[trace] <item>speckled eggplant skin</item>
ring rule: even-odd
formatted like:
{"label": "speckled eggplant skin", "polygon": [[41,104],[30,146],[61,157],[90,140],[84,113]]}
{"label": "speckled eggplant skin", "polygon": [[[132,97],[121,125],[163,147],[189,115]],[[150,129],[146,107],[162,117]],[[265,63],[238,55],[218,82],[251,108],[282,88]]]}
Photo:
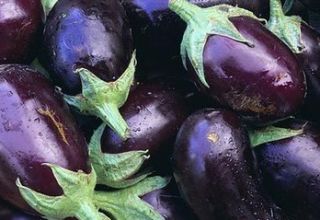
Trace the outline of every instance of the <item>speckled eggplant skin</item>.
{"label": "speckled eggplant skin", "polygon": [[42,14],[43,16],[42,8],[40,0],[6,0],[0,2],[0,49],[0,64],[13,63],[29,63],[35,57],[42,27]]}
{"label": "speckled eggplant skin", "polygon": [[180,93],[178,89],[169,83],[158,81],[151,81],[140,84],[135,90],[131,92],[125,105],[119,110],[129,126],[130,132],[130,137],[125,141],[122,139],[110,129],[107,128],[104,133],[102,139],[102,149],[104,152],[115,153],[125,152],[135,150],[149,150],[152,161],[157,161],[156,158],[160,158],[158,163],[163,164],[164,158],[168,158],[172,150],[175,137],[182,123],[188,116],[190,112],[190,109],[184,96]]}
{"label": "speckled eggplant skin", "polygon": [[[268,30],[258,21],[248,17],[241,16],[231,18],[230,20],[244,37],[255,46],[251,47],[243,43],[238,42],[226,37],[215,35],[209,36],[204,48],[203,59],[205,77],[210,88],[206,88],[202,85],[202,91],[206,93],[223,105],[236,111],[249,121],[253,121],[256,124],[263,124],[289,116],[295,113],[299,110],[303,103],[306,91],[305,77],[297,59],[287,46]],[[189,65],[189,71],[194,72],[193,68]]]}
{"label": "speckled eggplant skin", "polygon": [[154,209],[158,212],[163,216],[165,220],[198,220],[195,216],[187,206],[182,198],[179,193],[175,183],[174,184],[174,180],[171,180],[170,184],[164,188],[162,189],[156,190],[147,194],[142,197],[142,199],[154,207]]}
{"label": "speckled eggplant skin", "polygon": [[177,136],[173,157],[174,175],[183,198],[185,198],[189,205],[200,220],[230,220],[285,219],[276,214],[276,210],[274,205],[264,198],[260,190],[256,174],[254,174],[253,155],[249,145],[248,137],[246,132],[242,126],[239,118],[232,112],[225,110],[203,109],[190,116],[183,124]]}
{"label": "speckled eggplant skin", "polygon": [[1,176],[0,181],[0,194],[1,198],[22,209],[31,212],[31,208],[26,204],[20,194],[16,185],[16,179],[19,177],[23,185],[42,193],[49,195],[61,195],[62,191],[60,187],[57,183],[50,169],[42,163],[48,163],[55,164],[70,170],[76,171],[81,170],[86,172],[90,172],[88,165],[87,145],[83,136],[81,135],[60,95],[56,94],[54,87],[39,73],[27,66],[15,65],[0,65],[0,160],[1,164],[0,169]]}
{"label": "speckled eggplant skin", "polygon": [[[186,25],[179,17],[168,9],[168,0],[121,0],[125,8],[133,31],[133,35],[136,48],[138,48],[137,53],[138,60],[142,60],[138,64],[139,69],[145,70],[147,69],[160,68],[177,69],[177,72],[181,72],[183,69],[180,56],[180,45]],[[263,0],[206,0],[202,1],[194,0],[189,1],[202,7],[206,7],[224,3],[240,6],[260,14],[268,12],[268,8],[269,0]],[[145,73],[143,70],[141,74]]]}
{"label": "speckled eggplant skin", "polygon": [[45,27],[44,36],[42,62],[50,71],[52,77],[59,86],[61,86],[64,92],[74,94],[81,92],[81,84],[79,75],[73,72],[76,68],[83,67],[89,69],[100,78],[106,81],[114,81],[124,72],[127,67],[133,51],[131,30],[127,21],[124,9],[117,0],[94,0],[90,1],[82,0],[62,0],[57,3],[49,14]]}
{"label": "speckled eggplant skin", "polygon": [[303,110],[304,115],[310,119],[314,119],[320,122],[320,118],[318,113],[320,110],[319,102],[320,100],[320,33],[318,32],[308,25],[304,23],[301,23],[301,42],[304,47],[301,53],[297,55],[306,75],[308,88],[308,91],[306,99],[305,107]]}
{"label": "speckled eggplant skin", "polygon": [[302,121],[296,122],[294,121],[286,127],[297,129],[304,127],[304,134],[291,138],[262,145],[255,148],[255,153],[257,157],[258,163],[263,175],[263,180],[266,187],[275,201],[285,210],[289,213],[295,213],[298,217],[297,219],[315,220],[320,218],[320,212],[319,208],[320,198],[320,163],[319,159],[320,155],[320,132],[319,128],[311,124],[304,124],[307,123]]}

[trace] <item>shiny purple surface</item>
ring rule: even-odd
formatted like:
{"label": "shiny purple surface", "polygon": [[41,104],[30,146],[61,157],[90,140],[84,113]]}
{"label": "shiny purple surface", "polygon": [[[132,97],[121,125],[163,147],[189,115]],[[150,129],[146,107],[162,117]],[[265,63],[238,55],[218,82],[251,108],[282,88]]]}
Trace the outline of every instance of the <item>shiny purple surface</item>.
{"label": "shiny purple surface", "polygon": [[42,16],[42,8],[40,0],[5,0],[0,2],[0,49],[0,64],[9,63],[26,63],[31,62],[34,57],[36,52],[39,45],[39,35],[41,30],[42,22],[41,18]]}
{"label": "shiny purple surface", "polygon": [[256,20],[246,17],[235,17],[230,19],[242,35],[254,45],[254,48],[247,45],[222,36],[215,35],[209,37],[204,50],[204,58],[205,76],[210,88],[206,92],[225,106],[231,108],[250,120],[254,120],[255,124],[268,122],[291,115],[297,112],[303,103],[306,90],[305,85],[305,77],[294,54],[274,35],[264,27]]}
{"label": "shiny purple surface", "polygon": [[74,171],[81,170],[90,171],[87,162],[87,150],[84,138],[80,133],[60,96],[55,93],[54,88],[41,74],[31,69],[27,66],[11,65],[2,65],[0,68],[0,171],[0,197],[18,207],[29,211],[30,209],[22,199],[15,183],[18,177],[24,185],[42,193],[49,195],[59,195],[62,193],[61,189],[54,178],[50,169],[42,164],[47,163],[55,164]]}

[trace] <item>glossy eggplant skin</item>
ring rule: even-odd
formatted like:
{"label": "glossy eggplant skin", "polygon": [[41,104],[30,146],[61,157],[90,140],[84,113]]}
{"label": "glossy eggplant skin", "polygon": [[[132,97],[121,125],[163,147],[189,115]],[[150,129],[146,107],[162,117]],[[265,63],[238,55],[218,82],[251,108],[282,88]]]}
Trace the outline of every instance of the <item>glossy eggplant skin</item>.
{"label": "glossy eggplant skin", "polygon": [[36,54],[36,50],[39,40],[42,27],[42,8],[40,0],[8,0],[0,2],[0,49],[0,64],[11,63],[27,63],[32,61]]}
{"label": "glossy eggplant skin", "polygon": [[154,207],[155,210],[163,216],[165,220],[197,220],[197,219],[187,206],[182,198],[179,193],[176,185],[172,179],[170,183],[170,184],[164,188],[159,190],[156,190],[147,194],[142,197],[142,199]]}
{"label": "glossy eggplant skin", "polygon": [[183,121],[187,118],[191,111],[184,96],[179,91],[176,87],[160,80],[155,80],[142,83],[135,90],[131,92],[125,104],[120,110],[122,115],[128,124],[130,129],[130,138],[124,141],[110,129],[106,129],[102,138],[102,151],[110,153],[117,153],[135,150],[148,150],[152,158],[152,161],[158,161],[161,166],[170,165],[162,162],[168,158],[172,150],[175,137]]}
{"label": "glossy eggplant skin", "polygon": [[[295,56],[286,45],[268,30],[258,21],[248,17],[241,16],[230,18],[230,20],[244,37],[255,46],[251,47],[226,37],[215,35],[209,36],[204,48],[203,59],[205,78],[210,88],[206,88],[202,85],[202,91],[206,93],[223,105],[236,111],[249,121],[253,121],[256,124],[263,124],[289,116],[295,113],[299,110],[303,103],[306,91],[305,78],[304,74]],[[189,71],[195,73],[189,62]]]}
{"label": "glossy eggplant skin", "polygon": [[177,136],[173,157],[174,175],[183,198],[185,198],[188,204],[200,220],[229,220],[244,219],[248,220],[265,219],[285,219],[272,212],[274,205],[264,198],[260,191],[260,187],[258,183],[257,176],[254,171],[253,155],[249,145],[247,133],[242,126],[239,118],[232,112],[225,110],[203,109],[190,116],[183,124]]}
{"label": "glossy eggplant skin", "polygon": [[81,84],[79,75],[73,73],[77,68],[82,67],[89,69],[100,78],[106,81],[114,81],[122,74],[127,67],[133,50],[133,45],[131,31],[123,8],[117,0],[94,0],[90,1],[82,0],[62,0],[57,3],[49,14],[45,27],[44,36],[42,62],[50,71],[52,77],[55,81],[66,93],[75,94],[81,92]]}
{"label": "glossy eggplant skin", "polygon": [[[168,0],[121,0],[125,8],[133,31],[133,35],[138,59],[142,61],[138,63],[138,69],[146,70],[151,70],[155,68],[159,68],[176,69],[178,74],[184,69],[181,63],[180,52],[180,45],[184,31],[186,27],[185,23],[175,14],[168,9]],[[240,6],[255,12],[258,14],[266,14],[268,11],[269,0],[206,0],[202,1],[194,0],[189,1],[202,7],[206,7],[224,3]],[[141,71],[142,74],[147,72],[145,71]]]}
{"label": "glossy eggplant skin", "polygon": [[87,146],[84,138],[80,133],[74,121],[60,95],[56,94],[54,87],[39,73],[27,66],[17,65],[0,65],[0,72],[0,160],[1,164],[0,169],[1,176],[0,181],[0,194],[1,198],[26,211],[32,212],[31,208],[27,205],[21,197],[15,182],[18,177],[19,177],[23,185],[42,193],[49,195],[61,195],[62,191],[60,187],[57,183],[49,167],[42,165],[44,163],[49,163],[58,165],[67,169],[75,171],[82,170],[85,172],[91,172],[88,163]]}
{"label": "glossy eggplant skin", "polygon": [[319,127],[315,126],[310,123],[306,125],[306,121],[293,121],[286,127],[297,129],[304,128],[304,134],[291,138],[279,141],[271,142],[255,148],[255,155],[256,153],[258,163],[263,175],[263,181],[270,194],[279,205],[280,206],[289,213],[295,213],[298,217],[297,219],[315,220],[320,218],[320,209],[319,211],[320,195],[320,136]]}
{"label": "glossy eggplant skin", "polygon": [[310,119],[314,119],[315,120],[320,121],[320,118],[318,112],[320,111],[320,107],[318,103],[320,99],[320,46],[319,42],[320,37],[320,33],[315,30],[305,23],[301,23],[301,42],[304,47],[301,53],[297,55],[306,75],[308,88],[308,91],[304,108],[302,112]]}

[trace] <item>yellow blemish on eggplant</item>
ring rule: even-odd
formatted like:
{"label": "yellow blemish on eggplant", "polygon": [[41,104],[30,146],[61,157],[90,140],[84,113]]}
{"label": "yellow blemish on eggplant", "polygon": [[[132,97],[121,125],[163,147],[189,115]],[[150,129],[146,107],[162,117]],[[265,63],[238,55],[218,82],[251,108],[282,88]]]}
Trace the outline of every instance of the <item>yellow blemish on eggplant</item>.
{"label": "yellow blemish on eggplant", "polygon": [[38,109],[37,111],[42,115],[47,117],[51,120],[53,124],[56,128],[62,139],[68,146],[69,144],[67,140],[63,124],[57,120],[55,116],[55,112],[51,110],[46,106],[45,109]]}
{"label": "yellow blemish on eggplant", "polygon": [[207,139],[213,143],[215,143],[219,140],[219,136],[215,133],[214,132],[210,132],[207,136]]}

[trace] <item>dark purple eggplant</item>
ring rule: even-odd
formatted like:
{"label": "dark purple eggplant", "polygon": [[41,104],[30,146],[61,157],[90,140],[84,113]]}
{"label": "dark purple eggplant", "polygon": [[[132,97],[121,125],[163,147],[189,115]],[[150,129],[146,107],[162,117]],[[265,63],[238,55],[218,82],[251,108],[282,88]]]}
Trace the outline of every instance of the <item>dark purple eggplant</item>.
{"label": "dark purple eggplant", "polygon": [[22,211],[17,210],[14,208],[3,202],[1,202],[0,207],[0,219],[3,220],[42,220],[42,218],[38,217],[31,216],[21,212]]}
{"label": "dark purple eggplant", "polygon": [[318,13],[320,13],[320,5],[318,0],[298,0],[301,2],[310,10],[314,11]]}
{"label": "dark purple eggplant", "polygon": [[11,63],[28,63],[32,61],[36,54],[37,50],[37,46],[39,42],[42,25],[42,8],[40,0],[6,0],[0,2],[0,49],[0,64]]}
{"label": "dark purple eggplant", "polygon": [[52,79],[67,93],[76,94],[81,92],[81,83],[79,75],[73,73],[76,69],[82,67],[91,71],[97,76],[105,81],[113,81],[119,78],[127,67],[133,50],[131,31],[125,15],[124,10],[118,1],[114,0],[107,1],[97,0],[88,1],[82,0],[62,0],[57,2],[48,15],[45,27],[44,36],[42,62],[51,74]]}
{"label": "dark purple eggplant", "polygon": [[172,180],[170,184],[164,188],[159,190],[156,190],[143,196],[142,199],[148,203],[163,216],[165,220],[197,220],[197,219],[187,206],[182,198],[179,193],[176,185],[173,180]]}
{"label": "dark purple eggplant", "polygon": [[320,212],[319,208],[320,198],[320,135],[320,131],[318,127],[310,123],[306,124],[306,121],[294,121],[289,123],[288,128],[300,129],[304,128],[304,133],[298,136],[278,141],[271,142],[254,148],[259,166],[262,172],[264,184],[269,193],[276,202],[281,207],[290,214],[295,214],[298,219],[315,220],[320,218]]}
{"label": "dark purple eggplant", "polygon": [[267,27],[289,46],[291,50],[296,54],[303,69],[306,75],[308,88],[306,100],[304,108],[302,112],[309,118],[314,118],[319,120],[318,112],[320,108],[318,104],[320,100],[320,43],[319,45],[320,34],[306,23],[299,17],[295,16],[286,16],[283,12],[280,0],[270,0],[271,15]]}
{"label": "dark purple eggplant", "polygon": [[283,219],[277,214],[278,208],[266,198],[260,188],[257,176],[254,171],[253,157],[249,142],[248,136],[239,119],[234,113],[224,110],[204,109],[194,114],[187,119],[182,126],[177,136],[173,157],[174,175],[183,198],[185,198],[188,204],[200,220],[212,220],[219,219],[229,220],[244,219],[248,220],[265,219]]}
{"label": "dark purple eggplant", "polygon": [[62,194],[62,191],[54,178],[49,168],[41,164],[46,163],[55,164],[74,171],[82,170],[86,172],[90,171],[87,161],[86,143],[68,112],[64,103],[55,93],[54,87],[39,73],[26,66],[12,65],[2,65],[0,68],[0,103],[1,119],[0,138],[1,142],[0,161],[1,161],[0,196],[16,206],[22,209],[30,211],[29,207],[21,197],[15,182],[18,177],[24,185],[45,194],[54,196]]}
{"label": "dark purple eggplant", "polygon": [[110,129],[106,129],[102,138],[102,151],[109,153],[118,153],[136,150],[148,150],[154,162],[162,167],[168,167],[170,163],[164,163],[163,160],[168,161],[171,153],[176,134],[181,125],[191,112],[191,108],[188,104],[183,92],[173,85],[167,82],[161,82],[160,79],[142,83],[132,92],[131,92],[126,103],[120,110],[130,129],[130,134],[128,140],[123,140],[114,132]]}
{"label": "dark purple eggplant", "polygon": [[[223,105],[236,111],[249,121],[253,121],[257,124],[267,123],[287,117],[297,112],[303,103],[305,95],[305,77],[295,56],[286,45],[262,25],[252,13],[246,10],[226,5],[221,5],[203,9],[191,4],[184,0],[172,0],[168,6],[188,23],[181,46],[181,55],[185,65],[189,72],[198,77],[197,81],[202,91],[206,93]],[[220,25],[215,25],[216,21]]]}

